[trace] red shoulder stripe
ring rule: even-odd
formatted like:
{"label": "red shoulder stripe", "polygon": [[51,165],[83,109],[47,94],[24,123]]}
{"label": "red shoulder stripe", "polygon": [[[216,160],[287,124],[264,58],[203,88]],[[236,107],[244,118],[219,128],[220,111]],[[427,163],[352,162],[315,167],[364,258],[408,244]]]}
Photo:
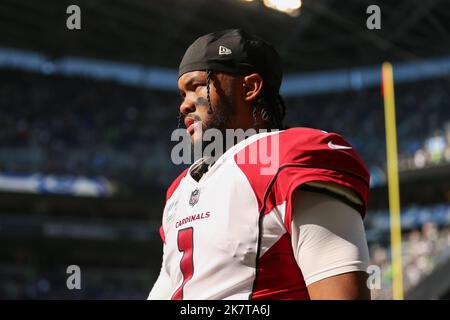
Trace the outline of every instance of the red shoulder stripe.
{"label": "red shoulder stripe", "polygon": [[183,177],[185,177],[188,172],[189,168],[186,168],[172,183],[167,190],[166,195],[166,203],[168,199],[169,200],[172,195],[179,185]]}
{"label": "red shoulder stripe", "polygon": [[[175,191],[179,185],[182,179],[188,172],[189,168],[186,168],[172,183],[167,190],[166,194],[166,198],[165,203],[167,203],[167,202]],[[162,224],[159,230],[160,236],[164,244],[165,244],[165,235],[164,230]]]}

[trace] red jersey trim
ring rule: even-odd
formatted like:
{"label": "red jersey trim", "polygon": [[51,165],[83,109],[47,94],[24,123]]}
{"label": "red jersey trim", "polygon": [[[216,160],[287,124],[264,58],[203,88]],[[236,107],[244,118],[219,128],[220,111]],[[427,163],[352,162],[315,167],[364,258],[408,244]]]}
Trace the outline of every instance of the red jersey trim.
{"label": "red jersey trim", "polygon": [[[258,276],[255,282],[254,289],[250,299],[257,300],[266,299],[289,300],[309,300],[309,296],[303,275],[296,261],[292,251],[291,239],[289,234],[285,233],[273,246],[268,249],[263,256],[259,258],[257,272]],[[282,271],[279,270],[282,266]]]}
{"label": "red jersey trim", "polygon": [[[261,282],[266,280],[261,280],[262,273],[267,267],[264,261],[260,255],[263,217],[270,212],[281,203],[286,202],[284,223],[287,231],[285,235],[289,240],[292,231],[291,227],[292,215],[292,194],[300,185],[310,182],[317,181],[335,183],[349,188],[358,194],[364,202],[360,214],[364,217],[368,200],[369,184],[367,180],[360,176],[344,170],[307,165],[295,164],[287,164],[280,167],[277,172],[272,178],[264,194],[262,207],[259,214],[258,238],[257,257],[255,266],[256,272],[252,290],[251,299],[255,299],[262,296],[257,292],[261,292]],[[302,296],[304,300],[310,297]],[[307,169],[306,172],[301,169]],[[266,295],[263,299],[268,297]]]}
{"label": "red jersey trim", "polygon": [[[172,183],[167,190],[166,194],[165,205],[167,202],[178,187],[183,177],[185,177],[189,169],[190,168],[186,168]],[[159,230],[160,236],[163,243],[164,245],[165,243],[165,235],[164,230],[162,224]]]}
{"label": "red jersey trim", "polygon": [[184,178],[188,172],[189,168],[186,168],[172,183],[167,190],[166,195],[166,202],[168,201],[179,185],[183,177]]}
{"label": "red jersey trim", "polygon": [[[363,201],[360,213],[364,219],[366,211],[367,203],[368,199],[369,185],[367,181],[359,176],[343,170],[321,167],[300,165],[298,164],[288,164],[280,167],[276,174],[274,175],[267,188],[264,195],[263,206],[260,211],[260,215],[264,215],[271,211],[273,208],[286,201],[285,228],[291,234],[292,208],[292,194],[301,185],[312,181],[334,183],[346,187],[354,191]],[[308,169],[306,173],[301,169]]]}
{"label": "red jersey trim", "polygon": [[161,239],[164,245],[166,243],[165,240],[165,235],[164,230],[162,224],[159,229],[159,232]]}

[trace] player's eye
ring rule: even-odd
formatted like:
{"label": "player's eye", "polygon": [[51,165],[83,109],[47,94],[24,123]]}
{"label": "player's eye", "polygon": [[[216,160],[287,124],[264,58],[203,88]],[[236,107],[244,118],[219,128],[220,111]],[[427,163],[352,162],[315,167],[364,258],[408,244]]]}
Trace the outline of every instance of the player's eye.
{"label": "player's eye", "polygon": [[195,91],[199,90],[198,89],[203,87],[205,85],[201,83],[197,83],[193,85],[194,92]]}

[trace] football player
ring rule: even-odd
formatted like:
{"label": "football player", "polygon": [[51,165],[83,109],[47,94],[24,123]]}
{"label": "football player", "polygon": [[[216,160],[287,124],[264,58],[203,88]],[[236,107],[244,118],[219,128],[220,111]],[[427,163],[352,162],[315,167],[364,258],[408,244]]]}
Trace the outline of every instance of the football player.
{"label": "football player", "polygon": [[[149,295],[148,299],[370,299],[370,293],[366,284],[367,276],[368,251],[363,221],[367,206],[369,187],[369,173],[361,158],[349,143],[337,134],[309,128],[299,127],[282,130],[285,106],[279,92],[282,79],[281,61],[277,52],[270,44],[239,29],[234,29],[207,34],[197,39],[187,50],[179,66],[178,88],[182,99],[180,111],[193,143],[202,143],[202,137],[195,132],[200,126],[203,131],[214,128],[223,132],[227,129],[281,129],[257,133],[239,142],[213,159],[203,157],[197,160],[168,187],[160,232],[163,244],[163,254],[160,274]],[[276,159],[274,170],[262,172],[267,163],[256,157],[249,161],[252,152],[262,145],[270,146],[272,159]]]}

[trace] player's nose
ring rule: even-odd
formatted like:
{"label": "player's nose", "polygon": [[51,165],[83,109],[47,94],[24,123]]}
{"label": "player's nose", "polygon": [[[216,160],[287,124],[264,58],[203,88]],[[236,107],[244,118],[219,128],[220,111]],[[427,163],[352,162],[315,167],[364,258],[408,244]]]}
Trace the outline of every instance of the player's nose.
{"label": "player's nose", "polygon": [[188,99],[184,99],[180,106],[180,112],[184,115],[186,115],[195,111],[195,104],[191,101]]}

